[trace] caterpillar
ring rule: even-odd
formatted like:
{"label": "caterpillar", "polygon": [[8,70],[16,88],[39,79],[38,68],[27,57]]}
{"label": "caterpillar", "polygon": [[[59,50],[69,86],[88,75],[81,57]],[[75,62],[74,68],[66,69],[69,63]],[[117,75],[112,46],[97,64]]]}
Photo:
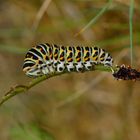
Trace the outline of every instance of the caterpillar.
{"label": "caterpillar", "polygon": [[42,44],[39,44],[34,47],[31,48],[27,53],[25,57],[23,66],[23,70],[27,76],[32,77],[37,77],[45,74],[46,75],[55,72],[61,72],[65,71],[70,72],[83,72],[93,70],[95,65],[101,64],[105,66],[112,67],[113,61],[113,59],[111,55],[103,49],[99,48],[95,46],[87,47],[89,46],[75,46],[77,47],[69,46],[65,47],[61,45],[52,44],[46,43]]}

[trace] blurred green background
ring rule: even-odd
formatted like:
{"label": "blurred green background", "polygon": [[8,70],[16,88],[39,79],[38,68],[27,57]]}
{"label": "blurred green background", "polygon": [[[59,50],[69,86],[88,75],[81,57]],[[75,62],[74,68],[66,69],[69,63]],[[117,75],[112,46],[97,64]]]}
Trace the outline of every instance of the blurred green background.
{"label": "blurred green background", "polygon": [[[125,81],[118,81],[114,79],[110,73],[96,71],[79,74],[75,73],[63,75],[49,79],[39,84],[24,94],[18,95],[7,101],[4,105],[0,107],[0,140],[140,140],[140,89],[139,82]],[[114,0],[110,1],[102,0],[32,0],[1,0],[0,3],[0,95],[1,97],[12,87],[19,84],[25,84],[32,80],[22,72],[22,64],[27,50],[38,43],[46,42],[67,45],[91,45],[95,44],[109,51],[112,55],[115,61],[114,64],[126,64],[130,65],[130,54],[129,15],[130,1],[128,0]],[[135,0],[133,20],[133,65],[136,69],[140,67],[140,0]],[[85,30],[82,33],[82,30],[91,20],[100,15],[98,19]],[[104,8],[104,13],[100,14],[100,13]]]}

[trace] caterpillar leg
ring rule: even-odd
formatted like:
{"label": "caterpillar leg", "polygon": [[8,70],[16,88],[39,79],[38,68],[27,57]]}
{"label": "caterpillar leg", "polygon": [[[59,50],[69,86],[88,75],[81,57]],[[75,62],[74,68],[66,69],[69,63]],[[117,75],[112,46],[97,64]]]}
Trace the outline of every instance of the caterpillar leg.
{"label": "caterpillar leg", "polygon": [[37,68],[40,69],[40,70],[42,74],[43,76],[43,74],[47,75],[49,73],[49,69],[45,63],[44,65],[42,65],[39,67]]}
{"label": "caterpillar leg", "polygon": [[67,70],[69,72],[75,71],[74,70],[75,68],[73,62],[70,62],[66,64]]}
{"label": "caterpillar leg", "polygon": [[93,66],[91,62],[86,62],[85,61],[84,66],[86,70],[90,70],[94,67]]}
{"label": "caterpillar leg", "polygon": [[63,62],[59,62],[57,66],[57,71],[59,72],[63,72],[65,69],[65,63]]}
{"label": "caterpillar leg", "polygon": [[84,67],[82,62],[79,62],[75,64],[76,70],[78,72],[83,72],[84,68]]}

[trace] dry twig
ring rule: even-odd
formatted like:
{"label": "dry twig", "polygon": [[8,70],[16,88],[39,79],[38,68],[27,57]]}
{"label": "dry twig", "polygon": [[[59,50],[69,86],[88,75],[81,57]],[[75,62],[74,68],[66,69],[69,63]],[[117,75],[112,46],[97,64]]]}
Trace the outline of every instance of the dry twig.
{"label": "dry twig", "polygon": [[38,12],[35,20],[33,26],[33,30],[36,30],[38,26],[41,19],[46,11],[46,10],[49,5],[51,1],[52,0],[45,0]]}

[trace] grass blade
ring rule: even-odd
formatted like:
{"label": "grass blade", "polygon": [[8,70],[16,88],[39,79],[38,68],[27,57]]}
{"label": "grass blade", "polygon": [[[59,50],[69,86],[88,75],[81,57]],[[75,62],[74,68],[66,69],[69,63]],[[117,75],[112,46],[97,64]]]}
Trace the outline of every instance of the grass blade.
{"label": "grass blade", "polygon": [[108,2],[101,10],[89,23],[82,28],[79,32],[75,34],[75,37],[82,33],[93,24],[105,13],[105,10],[106,12],[108,8],[112,2],[112,0],[109,0]]}
{"label": "grass blade", "polygon": [[130,54],[131,66],[133,63],[133,14],[134,4],[134,0],[130,0],[130,4],[129,15],[129,23],[130,37]]}

